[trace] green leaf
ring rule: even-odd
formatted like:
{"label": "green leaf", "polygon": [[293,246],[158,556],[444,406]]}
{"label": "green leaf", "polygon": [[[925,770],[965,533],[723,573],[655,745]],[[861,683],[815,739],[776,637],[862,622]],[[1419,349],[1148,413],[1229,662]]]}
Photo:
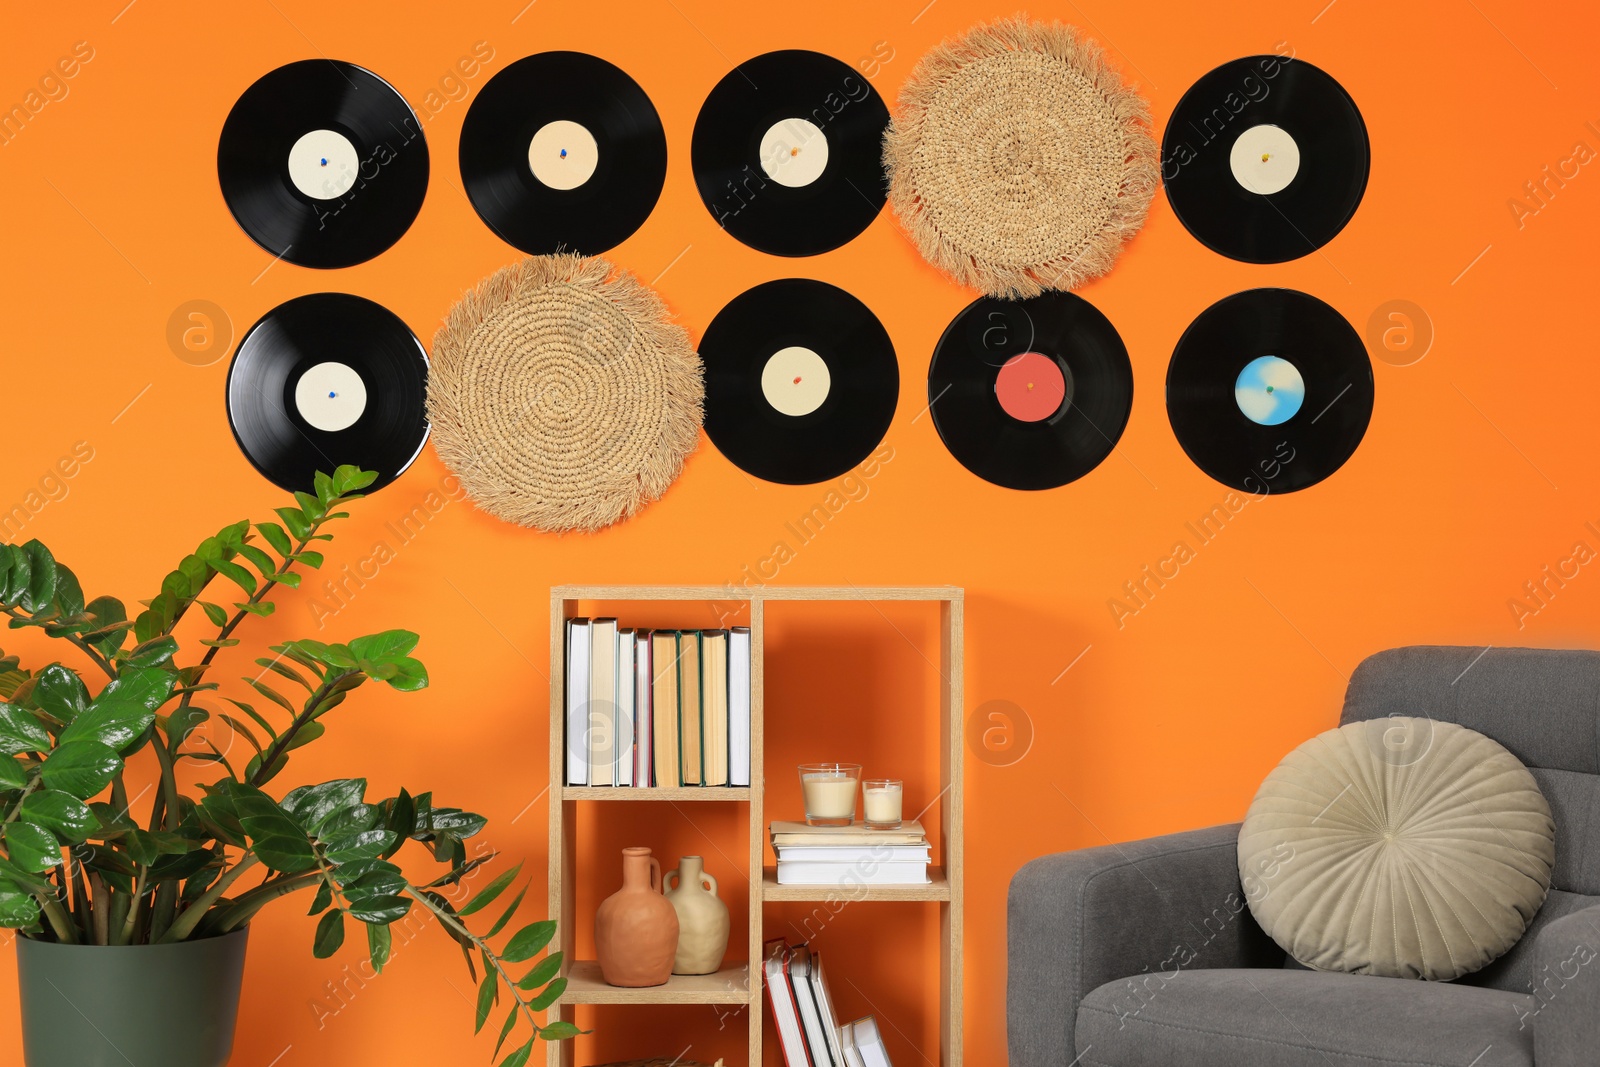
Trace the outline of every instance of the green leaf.
{"label": "green leaf", "polygon": [[318,470],[314,475],[314,491],[320,503],[325,506],[339,495],[330,476]]}
{"label": "green leaf", "polygon": [[275,523],[267,522],[260,522],[255,524],[255,528],[263,537],[281,556],[287,557],[293,552],[293,545],[289,537],[282,527]]}
{"label": "green leaf", "polygon": [[252,705],[230,698],[223,698],[244,712],[267,733],[267,735],[275,740],[278,735],[267,719],[254,709]]}
{"label": "green leaf", "polygon": [[174,683],[173,674],[158,668],[129,668],[113,679],[89,705],[60,735],[61,744],[72,740],[96,740],[119,752],[141,735],[153,723],[155,710],[168,698]]}
{"label": "green leaf", "polygon": [[559,972],[562,960],[562,952],[556,952],[545,957],[522,979],[516,985],[521,990],[528,991],[540,988],[556,977]]}
{"label": "green leaf", "polygon": [[355,668],[356,660],[347,647],[339,644],[332,645],[307,639],[288,642],[288,646],[315,662],[328,666],[343,668]]}
{"label": "green leaf", "polygon": [[532,1052],[535,1042],[535,1038],[530,1038],[527,1043],[520,1047],[503,1061],[500,1067],[526,1067]]}
{"label": "green leaf", "polygon": [[281,873],[296,873],[316,866],[316,854],[305,833],[290,815],[260,789],[231,779],[225,779],[211,790],[201,804],[202,809],[216,821],[226,826],[229,819],[235,821],[249,840],[251,848],[266,866]]}
{"label": "green leaf", "polygon": [[226,713],[219,713],[219,717],[222,721],[226,722],[235,734],[243,738],[254,750],[259,757],[265,754],[261,743],[250,729],[239,719]]}
{"label": "green leaf", "polygon": [[339,465],[333,473],[332,480],[335,493],[341,498],[365,488],[373,483],[378,478],[378,472],[363,470],[353,465]]}
{"label": "green leaf", "polygon": [[315,520],[320,519],[326,516],[326,510],[319,499],[307,493],[300,491],[294,491],[294,496],[303,514],[310,519]]}
{"label": "green leaf", "polygon": [[315,691],[317,685],[284,661],[285,657],[280,655],[271,658],[263,657],[258,657],[255,662],[259,665],[303,687],[309,691]]}
{"label": "green leaf", "polygon": [[221,574],[240,586],[248,595],[252,595],[258,590],[258,583],[252,574],[241,565],[220,558],[212,561],[211,565]]}
{"label": "green leaf", "polygon": [[24,821],[15,821],[5,825],[4,838],[10,861],[26,872],[43,872],[62,863],[61,843],[49,829]]}
{"label": "green leaf", "polygon": [[296,788],[285,795],[279,806],[309,835],[314,837],[329,817],[346,808],[362,803],[367,784],[364,778],[334,780],[315,785]]}
{"label": "green leaf", "polygon": [[[541,1028],[540,1039],[547,1041],[552,1041],[569,1039],[586,1032],[581,1030],[573,1023],[563,1020],[555,1020]],[[526,1059],[514,1065],[509,1059],[501,1067],[523,1067]]]}
{"label": "green leaf", "polygon": [[406,886],[405,877],[398,867],[391,863],[381,860],[358,860],[339,866],[334,873],[344,891],[355,896],[371,897],[400,895]]}
{"label": "green leaf", "polygon": [[322,736],[326,729],[325,725],[319,722],[310,722],[300,727],[284,747],[284,753],[290,752],[309,744]]}
{"label": "green leaf", "polygon": [[325,844],[324,854],[329,862],[336,864],[359,860],[376,858],[394,842],[395,836],[390,830],[371,830],[345,836]]}
{"label": "green leaf", "polygon": [[328,881],[324,880],[318,883],[318,887],[310,909],[307,915],[316,915],[328,908],[332,904],[333,894],[333,887]]}
{"label": "green leaf", "polygon": [[379,663],[394,662],[410,653],[416,646],[421,638],[415,633],[404,630],[390,630],[375,634],[353,638],[349,643],[350,652],[358,659]]}
{"label": "green leaf", "polygon": [[232,647],[240,644],[240,639],[234,638],[227,639],[203,639],[199,641],[202,646],[216,648],[221,648]]}
{"label": "green leaf", "polygon": [[11,755],[32,751],[44,752],[50,748],[50,738],[45,728],[31,711],[18,705],[0,702],[0,753]]}
{"label": "green leaf", "polygon": [[123,766],[123,760],[108,746],[94,740],[73,740],[61,744],[48,755],[41,768],[44,784],[52,789],[59,790],[81,800],[87,800],[105,789]]}
{"label": "green leaf", "polygon": [[203,601],[199,604],[210,622],[219,628],[225,626],[229,618],[228,613],[219,605]]}
{"label": "green leaf", "polygon": [[386,925],[404,917],[411,903],[407,898],[396,895],[374,895],[369,897],[363,896],[350,901],[349,913],[353,917],[368,924]]}
{"label": "green leaf", "polygon": [[392,665],[396,668],[396,673],[383,679],[391,687],[402,692],[414,692],[426,688],[429,683],[428,673],[425,667],[419,660],[405,658]]}
{"label": "green leaf", "polygon": [[60,664],[51,664],[37,674],[31,701],[57,721],[64,724],[69,723],[88,707],[90,697],[86,687],[76,673]]}
{"label": "green leaf", "polygon": [[521,1005],[514,1003],[511,1008],[506,1019],[501,1028],[494,1050],[491,1055],[491,1061],[497,1058],[504,1043],[514,1027],[520,1012]]}
{"label": "green leaf", "polygon": [[488,940],[499,934],[509,922],[521,904],[531,884],[531,879],[518,893],[511,903],[485,935],[483,939]]}
{"label": "green leaf", "polygon": [[45,789],[29,794],[21,803],[21,816],[28,821],[52,830],[71,843],[81,842],[101,827],[100,821],[82,801],[66,792],[54,789]]}
{"label": "green leaf", "polygon": [[369,956],[375,972],[381,973],[391,954],[392,948],[392,935],[388,925],[379,925],[370,924],[366,925],[369,949]]}
{"label": "green leaf", "polygon": [[491,970],[485,976],[480,985],[477,999],[475,1025],[474,1030],[475,1034],[481,1031],[492,1007],[498,998],[498,976]]}
{"label": "green leaf", "polygon": [[0,598],[7,606],[15,606],[26,594],[30,582],[31,566],[29,556],[22,545],[0,546],[0,552],[4,552],[9,562],[5,575],[5,586]]}
{"label": "green leaf", "polygon": [[246,683],[258,692],[283,708],[292,716],[298,715],[298,709],[288,700],[267,684],[256,679],[247,679]]}
{"label": "green leaf", "polygon": [[158,667],[170,661],[178,650],[178,642],[171,635],[162,635],[139,644],[127,654],[127,665],[134,667]]}
{"label": "green leaf", "polygon": [[313,954],[316,959],[326,959],[333,955],[343,943],[345,935],[344,920],[344,912],[340,909],[334,909],[324,914],[317,926],[314,937]]}
{"label": "green leaf", "polygon": [[470,916],[493,902],[511,883],[519,873],[522,865],[520,864],[500,875],[458,910],[458,914],[463,917]]}
{"label": "green leaf", "polygon": [[259,602],[236,602],[235,607],[244,612],[259,617],[266,617],[272,615],[275,609],[275,604],[269,600]]}
{"label": "green leaf", "polygon": [[0,791],[25,788],[27,782],[28,774],[22,763],[16,758],[9,756],[2,756],[0,760]]}
{"label": "green leaf", "polygon": [[509,963],[520,963],[530,959],[548,945],[556,932],[556,923],[550,919],[531,924],[518,931],[511,939],[500,955],[502,960]]}
{"label": "green leaf", "polygon": [[56,563],[48,548],[34,538],[21,547],[28,558],[29,572],[26,588],[21,599],[21,607],[31,613],[40,613],[49,607],[55,596],[57,573]]}
{"label": "green leaf", "polygon": [[239,549],[240,554],[256,566],[263,576],[269,576],[277,570],[277,563],[270,555],[261,549],[251,544],[242,544]]}
{"label": "green leaf", "polygon": [[282,571],[269,575],[272,580],[289,588],[296,589],[300,587],[302,579],[300,574],[288,571]]}
{"label": "green leaf", "polygon": [[281,518],[295,540],[303,542],[309,537],[313,530],[313,526],[304,513],[297,508],[283,507],[275,509],[275,513]]}
{"label": "green leaf", "polygon": [[557,977],[550,983],[548,987],[530,1001],[528,1006],[535,1011],[543,1011],[556,1002],[568,986],[568,981],[567,977]]}
{"label": "green leaf", "polygon": [[306,550],[288,557],[294,561],[301,562],[314,569],[322,568],[325,558],[322,553],[310,550]]}
{"label": "green leaf", "polygon": [[39,905],[32,895],[11,881],[0,881],[0,928],[21,929],[33,925],[40,917]]}
{"label": "green leaf", "polygon": [[325,841],[335,841],[351,835],[379,829],[379,824],[382,820],[382,811],[376,806],[363,803],[359,803],[337,811],[322,822],[316,835]]}

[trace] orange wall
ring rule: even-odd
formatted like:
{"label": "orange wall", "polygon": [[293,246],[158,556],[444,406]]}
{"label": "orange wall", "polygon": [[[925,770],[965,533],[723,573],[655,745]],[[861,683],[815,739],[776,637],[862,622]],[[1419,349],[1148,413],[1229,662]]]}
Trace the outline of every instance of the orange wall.
{"label": "orange wall", "polygon": [[[1037,854],[1237,819],[1261,777],[1290,746],[1334,722],[1344,679],[1366,653],[1403,642],[1593,646],[1600,580],[1588,566],[1520,624],[1507,601],[1582,541],[1600,549],[1595,440],[1594,248],[1600,216],[1600,178],[1570,159],[1600,150],[1600,76],[1589,55],[1597,26],[1587,5],[1330,3],[1046,3],[1032,11],[1084,25],[1145,88],[1159,125],[1194,78],[1229,58],[1286,45],[1336,75],[1362,107],[1374,146],[1371,186],[1351,226],[1320,253],[1279,267],[1234,264],[1190,239],[1159,196],[1148,224],[1113,273],[1084,292],[1121,330],[1136,369],[1135,409],[1117,454],[1078,484],[1038,495],[1005,491],[973,478],[945,452],[923,410],[926,361],[944,325],[971,298],[921,263],[887,214],[849,246],[810,260],[762,256],[720,233],[694,193],[687,148],[698,104],[733,62],[770,49],[804,46],[854,61],[893,51],[872,80],[890,102],[919,55],[940,38],[1015,7],[963,0],[733,4],[654,0],[400,4],[249,0],[226,5],[95,0],[8,14],[0,45],[0,104],[18,101],[81,40],[94,55],[1,153],[4,446],[0,453],[0,508],[22,501],[78,441],[94,453],[27,525],[98,592],[141,597],[202,534],[278,501],[233,447],[222,404],[226,359],[199,368],[175,357],[164,336],[169,313],[189,299],[220,304],[238,334],[279,301],[328,287],[365,295],[395,310],[426,341],[462,290],[517,255],[480,224],[462,193],[454,155],[467,99],[427,98],[480,40],[495,54],[465,93],[523,54],[559,47],[592,51],[626,68],[650,93],[666,124],[672,159],[657,211],[612,257],[651,280],[696,337],[725,302],[754,282],[801,273],[856,292],[886,323],[902,360],[901,407],[887,438],[894,459],[778,576],[781,583],[956,583],[968,589],[968,707],[1003,699],[1025,708],[1038,737],[1013,767],[969,764],[967,1052],[975,1064],[1003,1059],[1004,898],[1010,872]],[[296,768],[303,781],[365,772],[385,794],[405,783],[491,816],[486,839],[542,878],[545,853],[547,587],[567,581],[723,582],[762,559],[827,489],[752,483],[704,442],[671,492],[634,521],[595,536],[558,538],[506,526],[451,500],[404,546],[386,527],[423,502],[447,474],[433,454],[361,507],[331,548],[329,567],[358,562],[389,540],[396,557],[320,631],[346,636],[399,624],[420,631],[434,686],[416,697],[362,691]],[[1362,329],[1379,304],[1405,298],[1425,309],[1437,334],[1430,353],[1411,367],[1376,361],[1377,401],[1368,438],[1343,471],[1307,492],[1250,504],[1139,613],[1117,625],[1106,602],[1228,493],[1187,461],[1166,424],[1161,387],[1172,346],[1191,317],[1223,295],[1257,285],[1291,285],[1322,297]],[[435,177],[419,219],[395,248],[365,265],[322,274],[269,260],[231,221],[214,177],[217,131],[237,94],[271,67],[321,53],[370,66],[425,111]],[[462,1062],[471,1012],[458,955],[438,936],[403,945],[389,971],[330,1014],[311,1007],[358,953],[311,960],[311,923],[292,905],[256,923],[236,1065]],[[888,1016],[897,1064],[936,1061],[927,973],[936,934],[927,912],[854,909],[818,937],[860,987],[841,994],[841,1012]],[[843,709],[901,701],[909,719],[925,681],[898,628],[927,650],[932,626],[867,613],[838,617],[837,670],[775,669],[794,686],[771,701],[819,718],[829,754],[849,746]],[[711,1009],[585,1015],[600,1032],[580,1062],[648,1053],[739,1054],[743,1022],[721,1031]],[[669,852],[703,851],[714,874],[737,883],[738,813],[682,818],[673,811],[598,826],[584,863],[595,881],[615,878],[611,848],[636,836]],[[313,589],[283,598],[260,638],[318,633]],[[1567,166],[1566,184],[1518,215],[1508,204],[1549,167]],[[769,775],[812,753],[792,721]],[[0,1032],[15,1033],[14,978],[0,967]],[[881,767],[902,751],[876,733],[862,751]],[[798,649],[817,639],[798,620],[784,639]],[[921,733],[899,758],[913,765],[929,753]],[[4,644],[41,660],[37,646],[8,633]]]}

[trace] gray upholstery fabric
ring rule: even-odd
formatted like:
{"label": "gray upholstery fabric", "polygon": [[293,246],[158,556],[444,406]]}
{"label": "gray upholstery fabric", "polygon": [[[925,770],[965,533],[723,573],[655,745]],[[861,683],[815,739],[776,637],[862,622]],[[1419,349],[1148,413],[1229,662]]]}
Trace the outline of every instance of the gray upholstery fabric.
{"label": "gray upholstery fabric", "polygon": [[1184,971],[1151,990],[1129,991],[1127,981],[1112,982],[1090,992],[1079,1009],[1076,1036],[1080,1067],[1443,1067],[1526,1067],[1534,1063],[1534,1030],[1522,1025],[1530,997],[1506,992],[1403,979],[1292,970],[1229,970]]}
{"label": "gray upholstery fabric", "polygon": [[1146,840],[1047,856],[1026,864],[1011,881],[1008,903],[1008,1042],[1010,1067],[1067,1067],[1077,1054],[1072,1037],[1076,1007],[1087,992],[1111,980],[1134,975],[1200,967],[1276,967],[1284,956],[1251,919],[1237,869],[1237,824]]}
{"label": "gray upholstery fabric", "polygon": [[[1600,948],[1600,907],[1584,907],[1600,894],[1600,652],[1414,646],[1378,653],[1359,665],[1350,682],[1341,722],[1419,713],[1470,727],[1497,739],[1530,767],[1551,805],[1558,833],[1552,894],[1516,948],[1489,967],[1456,983],[1442,984],[1292,970],[1201,970],[1196,968],[1280,968],[1285,959],[1244,910],[1227,922],[1244,891],[1233,866],[1237,825],[1048,857],[1028,863],[1012,882],[1009,903],[1008,1035],[1011,1067],[1072,1067],[1079,1035],[1093,1045],[1079,1067],[1257,1067],[1384,1067],[1527,1065],[1536,1049],[1538,1067],[1593,1067],[1600,1062],[1600,959],[1575,964]],[[1303,1060],[1292,1044],[1255,1046],[1265,1030],[1202,1033],[1224,1018],[1237,1026],[1269,1027],[1268,1010],[1281,1025],[1285,1017],[1325,1043]],[[1133,1022],[1123,1019],[1114,1006],[1132,976],[1138,988],[1163,990]],[[1181,1030],[1159,1012],[1201,1011],[1195,1030]],[[1109,982],[1100,1010],[1078,1011],[1084,997]],[[1493,1046],[1461,1052],[1449,1028]],[[1387,1052],[1367,1053],[1380,1026],[1396,1041]],[[1191,951],[1197,954],[1170,981],[1162,978]],[[1395,1051],[1420,1045],[1424,1059],[1403,1059]],[[1242,983],[1245,976],[1258,983],[1270,1002]],[[1537,996],[1521,995],[1536,980]]]}
{"label": "gray upholstery fabric", "polygon": [[1535,1041],[1536,1061],[1539,1067],[1592,1067],[1600,1058],[1600,906],[1593,906],[1554,921],[1538,933],[1534,999],[1531,1021]]}

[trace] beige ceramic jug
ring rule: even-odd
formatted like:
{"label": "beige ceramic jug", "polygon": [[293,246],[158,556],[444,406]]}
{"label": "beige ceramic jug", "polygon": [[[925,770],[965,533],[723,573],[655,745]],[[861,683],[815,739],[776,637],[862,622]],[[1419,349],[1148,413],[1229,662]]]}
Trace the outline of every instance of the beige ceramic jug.
{"label": "beige ceramic jug", "polygon": [[679,867],[663,876],[666,899],[677,913],[679,932],[677,949],[672,966],[673,974],[694,975],[709,974],[719,970],[724,957],[730,932],[729,909],[717,896],[717,881],[704,871],[701,856],[685,856],[680,861]]}

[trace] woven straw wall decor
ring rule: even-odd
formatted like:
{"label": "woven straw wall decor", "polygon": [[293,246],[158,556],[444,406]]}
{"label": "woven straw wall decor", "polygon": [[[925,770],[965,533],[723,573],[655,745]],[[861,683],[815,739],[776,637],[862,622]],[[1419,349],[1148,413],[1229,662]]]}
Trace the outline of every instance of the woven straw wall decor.
{"label": "woven straw wall decor", "polygon": [[697,444],[703,409],[703,369],[684,329],[671,321],[665,304],[654,291],[603,259],[564,254],[528,258],[490,275],[456,304],[434,340],[426,405],[438,454],[479,507],[505,521],[550,531],[596,530],[633,515],[665,491]]}
{"label": "woven straw wall decor", "polygon": [[997,297],[1032,297],[1047,289],[1072,289],[1109,271],[1124,245],[1142,226],[1158,181],[1158,148],[1150,130],[1148,104],[1113,70],[1100,46],[1069,25],[1030,22],[1021,17],[982,25],[938,46],[921,59],[900,92],[898,110],[883,138],[890,203],[923,257],[958,282]]}

